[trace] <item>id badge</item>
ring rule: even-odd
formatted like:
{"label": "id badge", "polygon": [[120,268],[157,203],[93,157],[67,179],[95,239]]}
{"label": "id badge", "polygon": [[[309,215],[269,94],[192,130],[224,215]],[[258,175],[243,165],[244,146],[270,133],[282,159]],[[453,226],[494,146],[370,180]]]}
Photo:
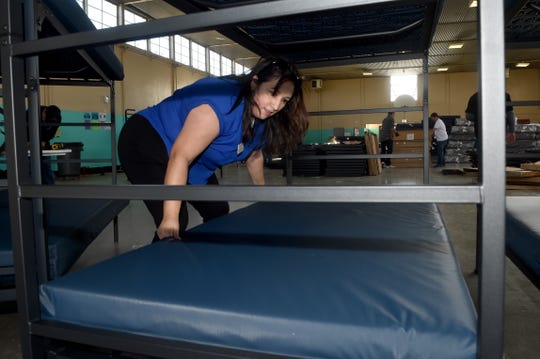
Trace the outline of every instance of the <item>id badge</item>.
{"label": "id badge", "polygon": [[244,145],[245,144],[242,143],[238,144],[237,149],[237,155],[240,155],[244,150]]}

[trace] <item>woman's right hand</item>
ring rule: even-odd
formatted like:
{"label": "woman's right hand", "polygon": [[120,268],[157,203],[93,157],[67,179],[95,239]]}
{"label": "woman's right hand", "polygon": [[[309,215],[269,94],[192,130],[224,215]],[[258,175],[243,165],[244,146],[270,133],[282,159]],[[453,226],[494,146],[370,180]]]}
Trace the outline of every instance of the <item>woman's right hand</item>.
{"label": "woman's right hand", "polygon": [[158,228],[156,232],[160,240],[167,238],[181,239],[179,233],[179,224],[178,219],[174,220],[169,220],[163,219]]}

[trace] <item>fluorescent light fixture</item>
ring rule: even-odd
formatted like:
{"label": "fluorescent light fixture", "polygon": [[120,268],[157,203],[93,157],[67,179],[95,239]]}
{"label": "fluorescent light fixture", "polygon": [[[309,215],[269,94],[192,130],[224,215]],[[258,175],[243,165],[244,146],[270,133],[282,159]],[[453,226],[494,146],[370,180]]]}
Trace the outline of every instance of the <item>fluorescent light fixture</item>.
{"label": "fluorescent light fixture", "polygon": [[449,45],[449,49],[460,49],[465,45],[462,43],[453,43]]}
{"label": "fluorescent light fixture", "polygon": [[470,8],[474,8],[478,6],[478,4],[477,0],[472,0],[469,5]]}
{"label": "fluorescent light fixture", "polygon": [[441,67],[437,68],[437,71],[442,72],[448,71],[448,67]]}
{"label": "fluorescent light fixture", "polygon": [[371,72],[363,72],[363,75],[366,76],[371,76],[374,74]]}
{"label": "fluorescent light fixture", "polygon": [[531,64],[527,62],[520,62],[515,65],[515,66],[520,68],[524,68],[529,66]]}

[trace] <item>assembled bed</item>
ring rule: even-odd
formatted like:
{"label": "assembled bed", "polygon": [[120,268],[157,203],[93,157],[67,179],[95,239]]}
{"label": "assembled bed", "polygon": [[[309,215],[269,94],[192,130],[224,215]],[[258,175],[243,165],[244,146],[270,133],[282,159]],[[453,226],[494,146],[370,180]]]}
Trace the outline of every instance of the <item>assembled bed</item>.
{"label": "assembled bed", "polygon": [[523,197],[507,197],[506,202],[507,213],[506,220],[506,242],[507,254],[512,260],[528,277],[539,289],[540,287],[540,223],[539,219],[540,209],[540,197]]}
{"label": "assembled bed", "polygon": [[160,242],[78,271],[42,285],[40,291],[43,319],[59,324],[71,324],[181,341],[205,346],[208,351],[227,348],[252,354],[275,354],[289,357],[348,358],[476,358],[476,317],[474,308],[437,207],[432,204],[399,204],[279,203],[258,203],[191,229],[183,241]]}
{"label": "assembled bed", "polygon": [[[48,251],[48,275],[51,279],[65,274],[80,256],[87,247],[119,214],[130,202],[126,200],[109,200],[89,199],[85,200],[67,199],[44,199],[45,217],[45,229]],[[13,258],[7,192],[6,190],[1,190],[0,198],[0,275],[4,276],[0,280],[6,288],[13,280]],[[0,300],[15,300],[15,294],[12,288],[0,290]]]}
{"label": "assembled bed", "polygon": [[[13,174],[9,185],[17,191],[12,220],[20,237],[16,244],[18,282],[26,286],[21,314],[23,330],[22,349],[26,357],[70,357],[61,350],[73,344],[89,346],[106,351],[121,351],[156,357],[268,357],[281,356],[312,357],[423,357],[494,358],[503,356],[503,333],[504,243],[503,239],[504,147],[495,144],[489,149],[490,161],[480,161],[491,181],[473,186],[392,186],[363,188],[311,187],[307,188],[238,186],[207,188],[202,193],[197,186],[101,186],[84,193],[84,188],[29,185]],[[428,50],[442,1],[327,1],[166,1],[187,6],[197,13],[65,37],[49,41],[9,43],[1,58],[17,66],[28,56],[70,46],[125,42],[136,39],[217,29],[248,48],[250,40],[258,54],[280,55],[306,67],[332,63],[338,58],[356,64],[360,58],[420,58],[426,75]],[[286,201],[292,203],[257,205],[192,230],[184,241],[159,242],[35,286],[34,251],[28,244],[34,232],[20,224],[27,224],[33,198],[86,198],[91,195],[100,198],[208,200],[212,199],[258,202]],[[479,316],[478,320],[435,203],[475,203],[480,206],[483,245],[479,287]],[[503,116],[504,103],[495,93],[504,93],[503,62],[482,60],[480,86],[483,90],[484,115],[490,117]],[[496,31],[503,28],[502,2],[478,3],[484,17],[479,30],[490,33],[490,53],[504,53],[504,37]],[[392,20],[374,34],[367,17],[384,11]],[[482,129],[482,136],[497,139],[496,132],[504,133],[503,125],[497,123]],[[24,130],[15,123],[23,115],[12,105],[14,134],[22,138]],[[20,67],[12,66],[9,79],[22,79]],[[15,97],[20,81],[3,88]],[[12,21],[6,31],[16,34],[20,22]],[[8,0],[1,8],[8,10],[18,0]],[[427,88],[424,88],[424,110],[427,114]],[[273,38],[287,33],[293,37],[286,40]],[[234,38],[244,34],[245,43]],[[487,40],[481,36],[484,53]],[[22,160],[14,164],[23,170]],[[14,154],[20,144],[13,142]],[[231,228],[229,222],[243,225]]]}

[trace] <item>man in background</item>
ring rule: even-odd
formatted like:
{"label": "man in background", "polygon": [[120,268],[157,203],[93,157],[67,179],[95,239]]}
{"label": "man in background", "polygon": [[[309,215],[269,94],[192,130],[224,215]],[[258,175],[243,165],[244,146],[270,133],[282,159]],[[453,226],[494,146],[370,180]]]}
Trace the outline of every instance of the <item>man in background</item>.
{"label": "man in background", "polygon": [[[392,139],[394,132],[397,137],[398,133],[395,131],[394,118],[395,112],[388,112],[386,117],[384,118],[382,122],[380,134],[381,150],[381,154],[392,154],[393,150],[393,139]],[[395,167],[391,165],[391,158],[383,158],[382,163],[385,167],[390,168]]]}
{"label": "man in background", "polygon": [[[466,117],[467,120],[473,122],[474,126],[474,131],[477,143],[479,137],[479,125],[482,120],[479,110],[478,99],[478,91],[472,95],[468,101],[467,107],[465,111]],[[506,134],[506,140],[508,144],[515,142],[516,138],[515,131],[515,127],[516,117],[514,111],[513,106],[507,104],[505,110]],[[510,95],[506,91],[505,96],[505,100],[507,103],[512,101]],[[479,148],[476,143],[475,147]]]}
{"label": "man in background", "polygon": [[431,120],[434,124],[434,137],[437,143],[436,147],[437,153],[438,158],[435,167],[445,167],[445,158],[446,148],[448,144],[448,135],[445,123],[440,118],[436,112],[435,112],[430,115]]}

